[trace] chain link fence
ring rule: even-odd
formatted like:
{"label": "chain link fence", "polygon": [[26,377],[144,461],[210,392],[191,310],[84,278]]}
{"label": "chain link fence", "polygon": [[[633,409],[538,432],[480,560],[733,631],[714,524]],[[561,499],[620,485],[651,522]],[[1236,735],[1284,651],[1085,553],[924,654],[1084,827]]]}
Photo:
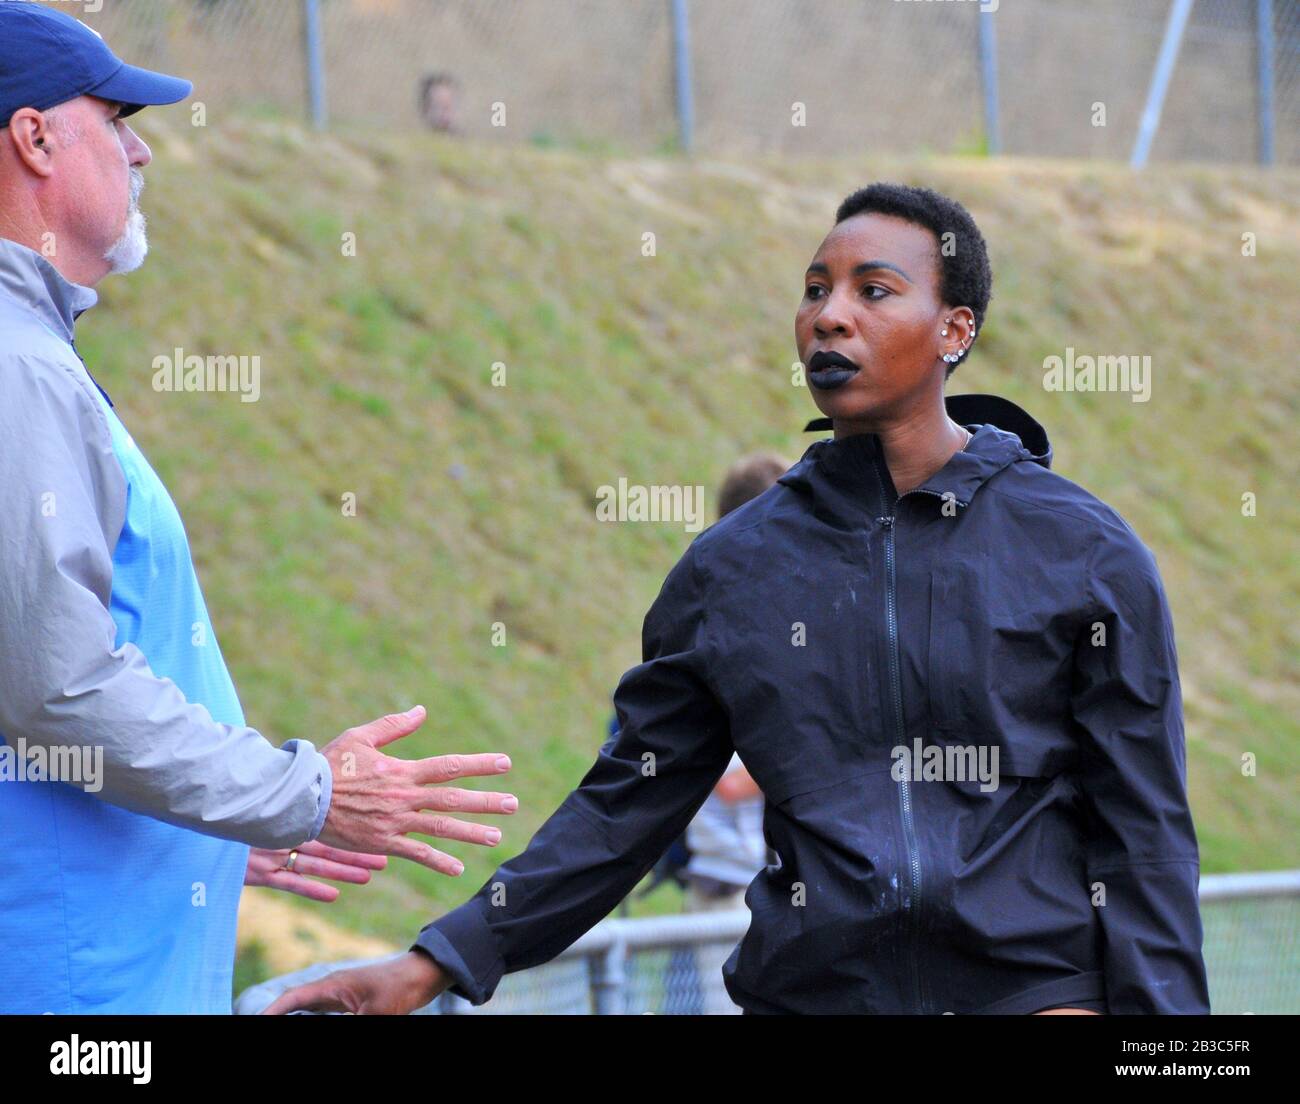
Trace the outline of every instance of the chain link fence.
{"label": "chain link fence", "polygon": [[[748,928],[750,913],[735,912],[602,921],[550,964],[504,976],[490,1002],[477,1008],[452,994],[444,994],[420,1014],[714,1014],[739,1011],[730,1002],[721,978],[721,966]],[[1213,1011],[1217,1014],[1300,1014],[1300,870],[1203,876],[1200,895],[1204,936],[1203,947]],[[321,964],[250,987],[236,1000],[236,1013],[257,1014],[284,990],[336,970],[378,960],[356,960],[343,963]]]}
{"label": "chain link fence", "polygon": [[[689,44],[674,34],[674,0],[318,0],[323,85],[332,123],[402,128],[422,125],[422,83],[433,72],[454,78],[456,130],[472,139],[589,145],[631,152],[674,149],[682,133],[674,62],[680,45],[692,91],[695,149],[710,152],[770,151],[814,155],[982,151],[989,144],[979,26],[984,19],[996,82],[1001,153],[1126,160],[1133,145],[1172,0],[1091,0],[1087,5],[1032,0],[678,0]],[[43,0],[84,19],[129,59],[190,77],[210,111],[259,109],[306,115],[311,107],[307,31],[310,0]],[[1300,163],[1300,0],[1196,0],[1192,7],[1152,153],[1155,160],[1254,161],[1260,153],[1260,14],[1270,21],[1276,161]]]}

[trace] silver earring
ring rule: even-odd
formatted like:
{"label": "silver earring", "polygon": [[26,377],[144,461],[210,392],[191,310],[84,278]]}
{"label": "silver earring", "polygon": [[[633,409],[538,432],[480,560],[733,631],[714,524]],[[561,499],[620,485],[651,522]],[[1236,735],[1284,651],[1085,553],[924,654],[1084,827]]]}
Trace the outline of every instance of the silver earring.
{"label": "silver earring", "polygon": [[948,332],[947,328],[945,328],[941,330],[941,336],[947,336]]}

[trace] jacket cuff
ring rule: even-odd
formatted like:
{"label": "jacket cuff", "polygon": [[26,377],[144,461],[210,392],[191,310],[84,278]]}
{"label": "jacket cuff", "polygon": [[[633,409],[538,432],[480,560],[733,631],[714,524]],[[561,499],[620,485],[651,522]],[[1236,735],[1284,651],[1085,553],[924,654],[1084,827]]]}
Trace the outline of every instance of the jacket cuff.
{"label": "jacket cuff", "polygon": [[316,757],[318,761],[319,770],[312,787],[317,796],[317,814],[308,840],[315,840],[323,829],[329,810],[332,799],[332,770],[328,760],[318,751]]}
{"label": "jacket cuff", "polygon": [[411,950],[419,949],[430,955],[454,980],[449,990],[469,1000],[474,1005],[480,1005],[489,1000],[505,971],[505,964],[497,951],[495,937],[479,911],[476,900],[472,899],[423,928]]}

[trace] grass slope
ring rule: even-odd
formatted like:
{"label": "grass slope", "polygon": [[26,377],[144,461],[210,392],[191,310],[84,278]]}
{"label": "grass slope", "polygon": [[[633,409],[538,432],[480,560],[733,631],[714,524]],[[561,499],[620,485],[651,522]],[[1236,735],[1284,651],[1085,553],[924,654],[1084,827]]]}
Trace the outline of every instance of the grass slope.
{"label": "grass slope", "polygon": [[[1137,177],[1118,166],[1013,160],[686,161],[466,145],[426,135],[315,136],[275,119],[241,119],[195,131],[158,112],[142,122],[156,155],[146,195],[155,253],[141,273],[102,284],[103,305],[82,322],[81,348],[182,509],[218,634],[250,721],[276,741],[302,736],[322,744],[347,726],[422,701],[431,717],[404,754],[506,749],[524,806],[495,852],[452,845],[469,869],[454,881],[397,861],[370,886],[314,911],[350,929],[402,943],[434,915],[470,895],[500,860],[516,852],[583,773],[603,738],[612,686],[638,656],[640,619],[689,538],[680,525],[601,525],[593,515],[596,487],[615,482],[704,484],[710,491],[737,454],[764,446],[798,457],[812,400],[791,382],[792,320],[804,269],[843,194],[872,179],[897,179],[947,190],[972,208],[992,247],[996,294],[973,360],[952,378],[951,391],[995,391],[1023,405],[1049,428],[1060,471],[1119,508],[1158,555],[1179,630],[1194,803],[1206,871],[1296,866],[1297,626],[1294,310],[1299,282],[1296,173],[1158,166]],[[1044,392],[1042,359],[1072,345],[1077,352],[1152,355],[1153,398]],[[179,346],[187,353],[260,355],[262,399],[152,391],[152,359]],[[1258,516],[1242,517],[1241,495],[1257,495]],[[508,386],[490,385],[495,361],[506,363]],[[508,646],[490,645],[495,621],[507,625]],[[656,234],[657,256],[641,256],[642,233]],[[1241,256],[1245,232],[1257,234],[1258,256]],[[1242,777],[1242,754],[1257,756],[1257,777]],[[339,508],[346,492],[357,495],[356,518]],[[356,257],[342,255],[343,234],[356,234]],[[647,907],[676,908],[668,892]]]}

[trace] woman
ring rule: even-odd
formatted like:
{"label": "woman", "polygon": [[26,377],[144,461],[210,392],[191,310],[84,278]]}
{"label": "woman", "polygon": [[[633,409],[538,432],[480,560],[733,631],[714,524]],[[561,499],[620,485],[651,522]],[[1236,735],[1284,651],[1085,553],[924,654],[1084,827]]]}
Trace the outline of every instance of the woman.
{"label": "woman", "polygon": [[1208,1012],[1197,896],[1198,850],[1185,792],[1180,694],[1171,619],[1153,557],[1116,512],[1048,468],[1051,451],[1041,427],[1011,403],[980,395],[944,402],[944,381],[975,343],[990,296],[991,275],[982,235],[961,205],[927,190],[878,183],[849,196],[808,268],[794,333],[816,404],[834,429],[770,490],[702,533],[672,571],[645,621],[643,663],[626,674],[616,693],[620,734],[521,855],[503,865],[474,899],[425,928],[410,953],[392,962],[338,974],[288,994],[273,1006],[408,1012],[449,986],[480,1004],[505,973],[551,959],[612,909],[691,819],[736,750],[766,797],[765,831],[779,858],[750,884],[751,929],[723,969],[730,996],[748,1012]]}

